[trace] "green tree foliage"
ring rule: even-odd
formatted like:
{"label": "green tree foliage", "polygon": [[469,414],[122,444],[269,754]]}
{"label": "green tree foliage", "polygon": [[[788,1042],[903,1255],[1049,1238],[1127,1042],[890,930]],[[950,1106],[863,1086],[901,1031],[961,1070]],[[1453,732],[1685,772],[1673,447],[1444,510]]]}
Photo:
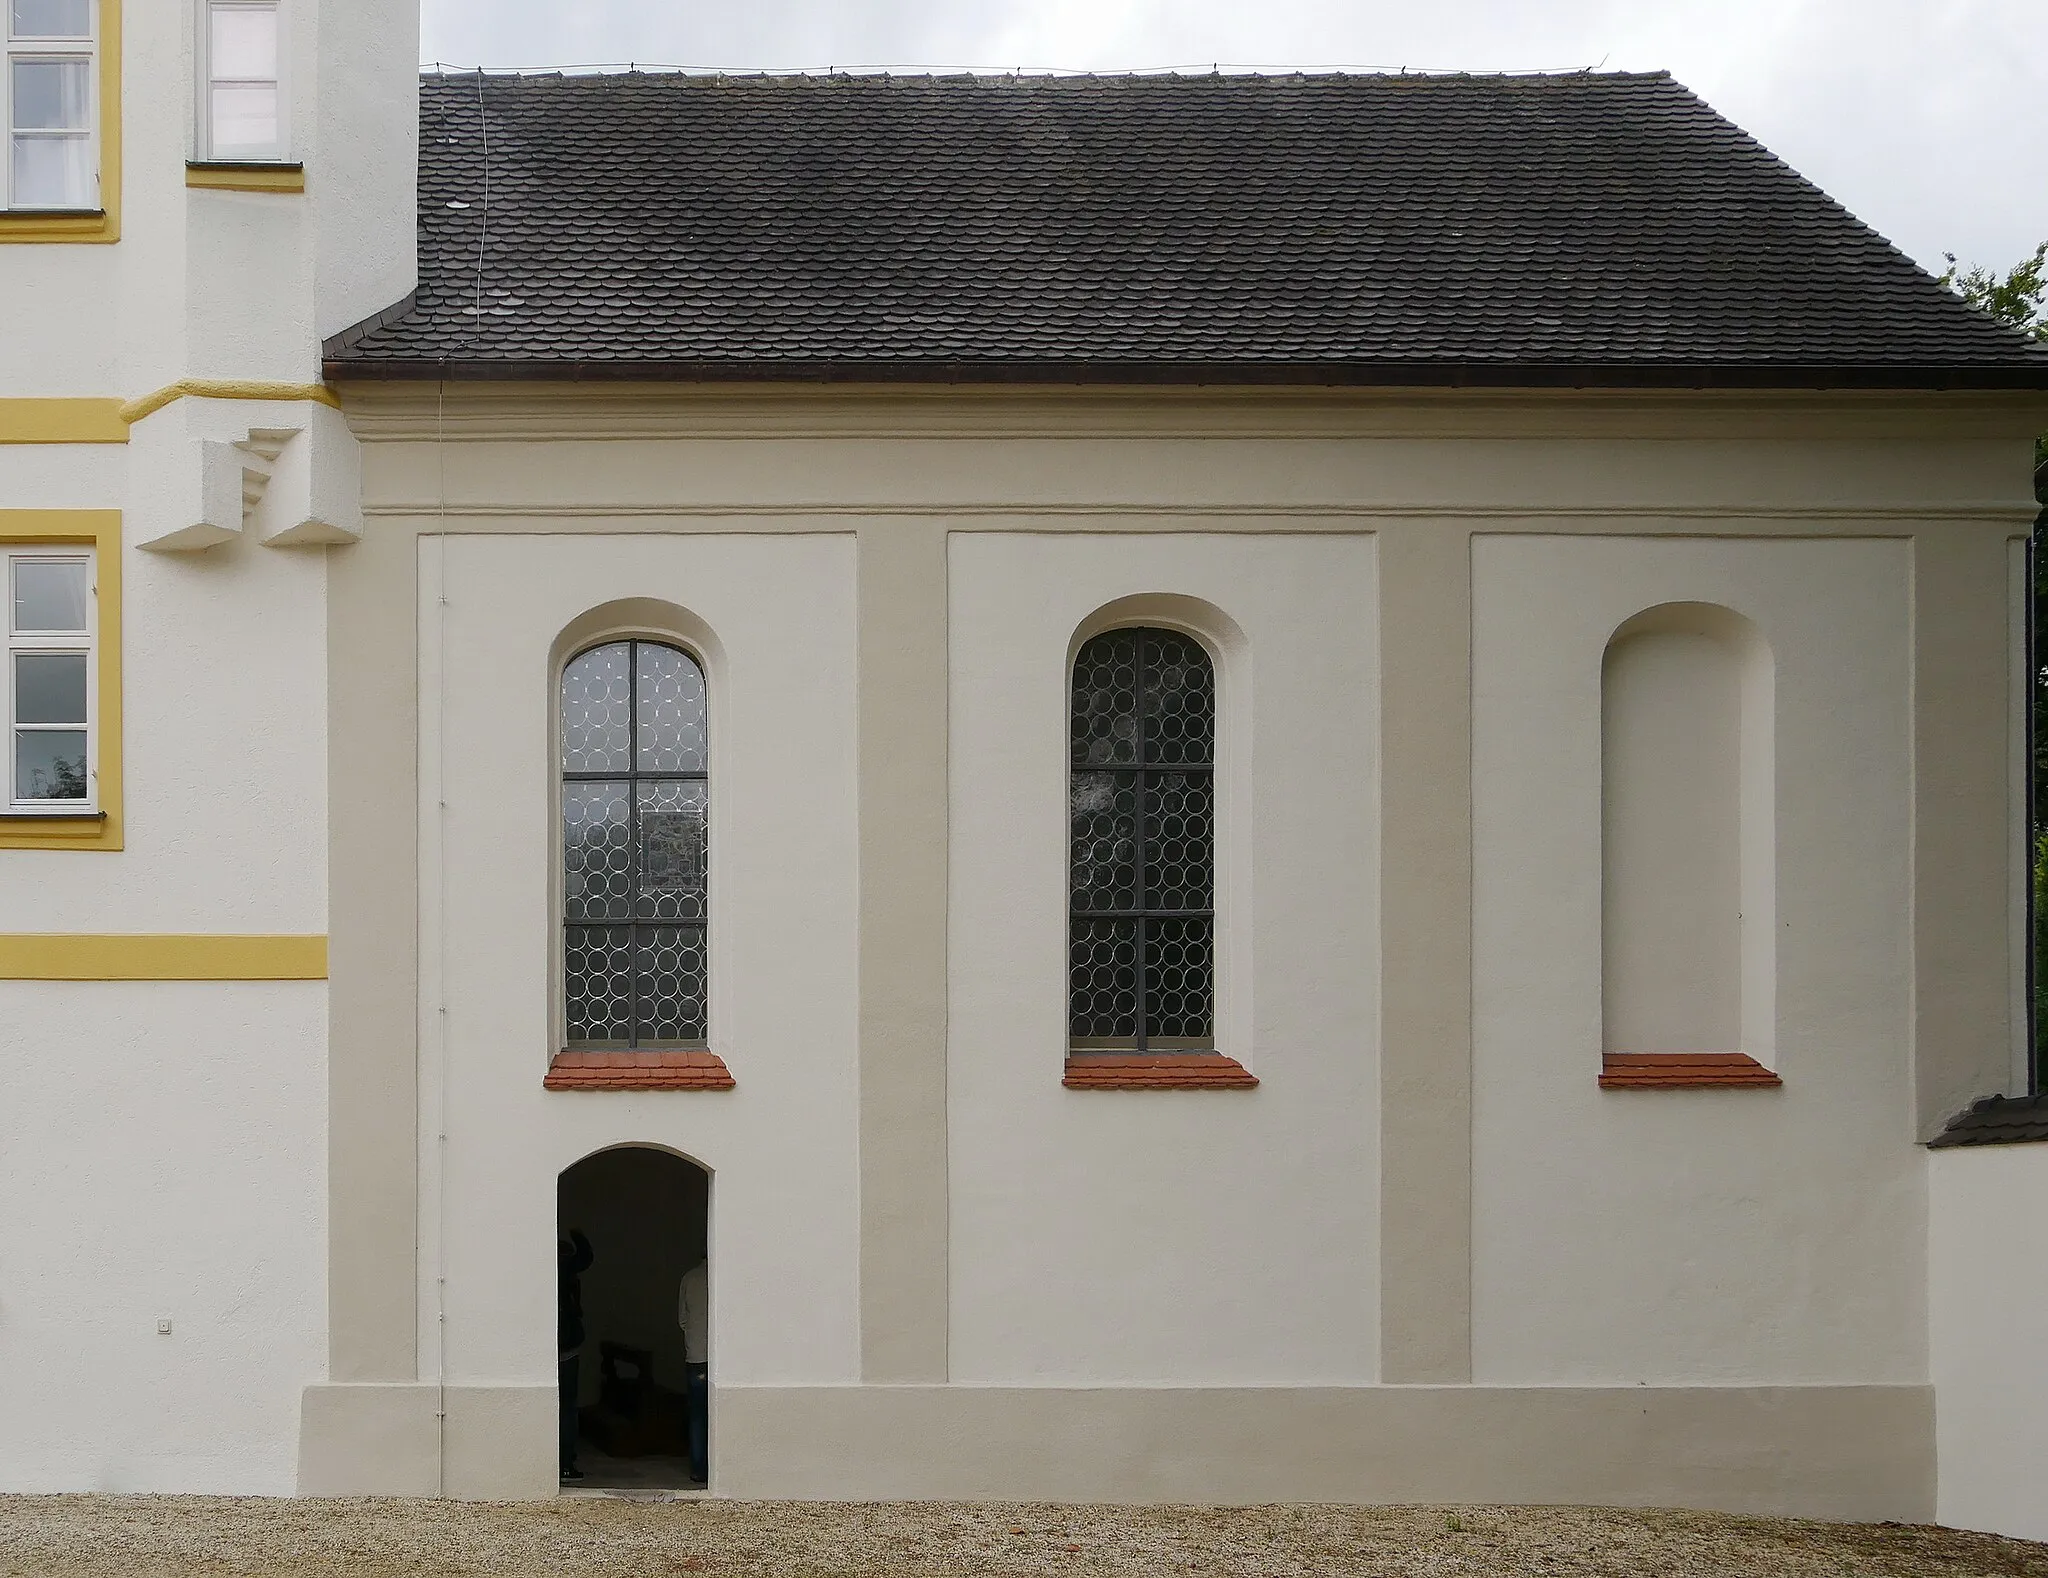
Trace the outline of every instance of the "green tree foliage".
{"label": "green tree foliage", "polygon": [[2048,242],[2043,242],[2029,258],[2014,266],[2003,278],[1979,265],[1962,271],[1954,254],[1944,254],[1949,266],[1939,281],[1990,316],[2038,341],[2048,342]]}
{"label": "green tree foliage", "polygon": [[[1944,254],[1948,265],[1939,282],[1991,317],[2034,340],[2048,344],[2048,241],[2044,241],[2029,258],[2019,262],[2003,277],[1980,265],[1961,270],[1954,254]],[[2048,460],[2048,434],[2036,441],[2035,461],[2037,473]],[[2048,478],[2037,483],[2037,499],[2048,507]]]}

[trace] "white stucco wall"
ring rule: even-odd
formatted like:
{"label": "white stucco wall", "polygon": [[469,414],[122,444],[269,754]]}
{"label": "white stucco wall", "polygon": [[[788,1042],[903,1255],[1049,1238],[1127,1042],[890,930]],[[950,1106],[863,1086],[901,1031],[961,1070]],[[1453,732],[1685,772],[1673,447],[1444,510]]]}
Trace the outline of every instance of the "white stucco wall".
{"label": "white stucco wall", "polygon": [[126,548],[123,558],[123,797],[126,850],[116,854],[62,850],[5,852],[0,892],[0,932],[324,933],[326,929],[326,663],[324,557],[318,552],[272,550],[241,540],[199,555],[164,556]]}
{"label": "white stucco wall", "polygon": [[195,76],[201,64],[191,0],[124,0],[120,233],[117,243],[64,246],[0,244],[0,298],[37,303],[36,311],[12,314],[0,367],[0,396],[135,398],[180,377],[310,380],[318,376],[320,339],[394,303],[412,287],[414,272],[418,0],[294,0],[286,9],[284,90],[291,123],[290,155],[307,169],[304,193],[249,193],[187,188],[185,161],[197,151]]}
{"label": "white stucco wall", "polygon": [[[1909,1049],[1910,925],[1909,545],[1895,541],[1634,540],[1491,536],[1474,544],[1474,1379],[1492,1383],[1910,1382],[1924,1378],[1924,1205],[1920,1159],[1913,1147]],[[1783,1090],[1601,1091],[1600,658],[1613,630],[1640,610],[1672,601],[1720,603],[1753,621],[1772,650],[1777,692],[1776,1057]]]}
{"label": "white stucco wall", "polygon": [[326,1275],[324,986],[318,983],[57,983],[0,981],[0,1376],[0,1490],[291,1494],[296,1481],[300,1389],[323,1372]]}
{"label": "white stucco wall", "polygon": [[2048,1541],[2048,1315],[2048,1144],[1940,1149],[1929,1153],[1929,1282],[1931,1366],[1936,1392],[1939,1522]]}
{"label": "white stucco wall", "polygon": [[[950,1108],[952,1380],[980,1384],[1335,1384],[1373,1381],[1377,1375],[1377,633],[1374,540],[1366,534],[1044,536],[990,532],[951,538]],[[1263,1081],[1255,1092],[1075,1092],[1060,1085],[1066,1041],[1068,661],[1076,629],[1106,603],[1159,592],[1200,600],[1223,612],[1244,638],[1218,665],[1218,1045]]]}
{"label": "white stucco wall", "polygon": [[[857,925],[853,539],[849,534],[453,536],[422,543],[421,642],[422,1275],[421,1375],[461,1384],[553,1386],[555,1371],[555,1208],[558,1171],[593,1151],[619,1143],[659,1144],[711,1169],[717,1380],[722,1384],[836,1384],[858,1378]],[[547,1093],[541,1086],[553,1048],[549,985],[559,970],[559,922],[551,912],[553,641],[586,610],[636,596],[677,603],[709,627],[720,646],[706,661],[711,694],[711,1040],[738,1082],[729,1093]],[[436,1357],[436,1277],[446,1275],[446,1337]],[[544,1470],[553,1437],[534,1443]]]}

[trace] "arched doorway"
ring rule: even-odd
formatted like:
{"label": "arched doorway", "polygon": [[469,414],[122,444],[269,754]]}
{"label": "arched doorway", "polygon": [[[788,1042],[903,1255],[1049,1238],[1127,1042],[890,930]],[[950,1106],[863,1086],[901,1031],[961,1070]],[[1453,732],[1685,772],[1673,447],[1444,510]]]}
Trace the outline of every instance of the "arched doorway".
{"label": "arched doorway", "polygon": [[709,1210],[710,1174],[693,1162],[651,1146],[629,1145],[594,1153],[559,1175],[557,1224],[564,1487],[597,1489],[691,1489],[703,1484],[698,1472],[708,1470]]}

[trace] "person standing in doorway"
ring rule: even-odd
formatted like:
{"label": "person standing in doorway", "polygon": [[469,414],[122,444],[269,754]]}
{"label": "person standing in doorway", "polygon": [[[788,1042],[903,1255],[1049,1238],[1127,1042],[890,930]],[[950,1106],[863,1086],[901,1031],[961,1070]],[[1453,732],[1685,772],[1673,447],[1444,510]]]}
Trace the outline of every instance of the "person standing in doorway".
{"label": "person standing in doorway", "polygon": [[580,1387],[580,1360],[585,1340],[580,1277],[594,1262],[594,1250],[580,1229],[571,1229],[568,1240],[558,1242],[558,1351],[560,1479],[565,1482],[581,1481],[584,1477],[577,1463],[578,1407]]}
{"label": "person standing in doorway", "polygon": [[708,1483],[708,1362],[710,1335],[710,1309],[707,1262],[700,1258],[682,1277],[679,1294],[678,1318],[684,1337],[686,1422],[691,1476],[697,1483]]}

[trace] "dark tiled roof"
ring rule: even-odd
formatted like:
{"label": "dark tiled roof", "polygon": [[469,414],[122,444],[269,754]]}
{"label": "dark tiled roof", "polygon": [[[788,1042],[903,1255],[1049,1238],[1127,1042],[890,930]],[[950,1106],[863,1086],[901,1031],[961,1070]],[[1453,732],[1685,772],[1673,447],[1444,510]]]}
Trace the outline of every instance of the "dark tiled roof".
{"label": "dark tiled roof", "polygon": [[741,77],[635,74],[591,76],[427,76],[422,84],[418,295],[329,343],[332,375],[1122,379],[2048,387],[2048,354],[1964,306],[1897,251],[1668,76]]}
{"label": "dark tiled roof", "polygon": [[1931,1148],[1991,1145],[2048,1141],[2048,1092],[2030,1097],[1996,1096],[1982,1099],[1951,1120],[1941,1135],[1929,1142]]}

